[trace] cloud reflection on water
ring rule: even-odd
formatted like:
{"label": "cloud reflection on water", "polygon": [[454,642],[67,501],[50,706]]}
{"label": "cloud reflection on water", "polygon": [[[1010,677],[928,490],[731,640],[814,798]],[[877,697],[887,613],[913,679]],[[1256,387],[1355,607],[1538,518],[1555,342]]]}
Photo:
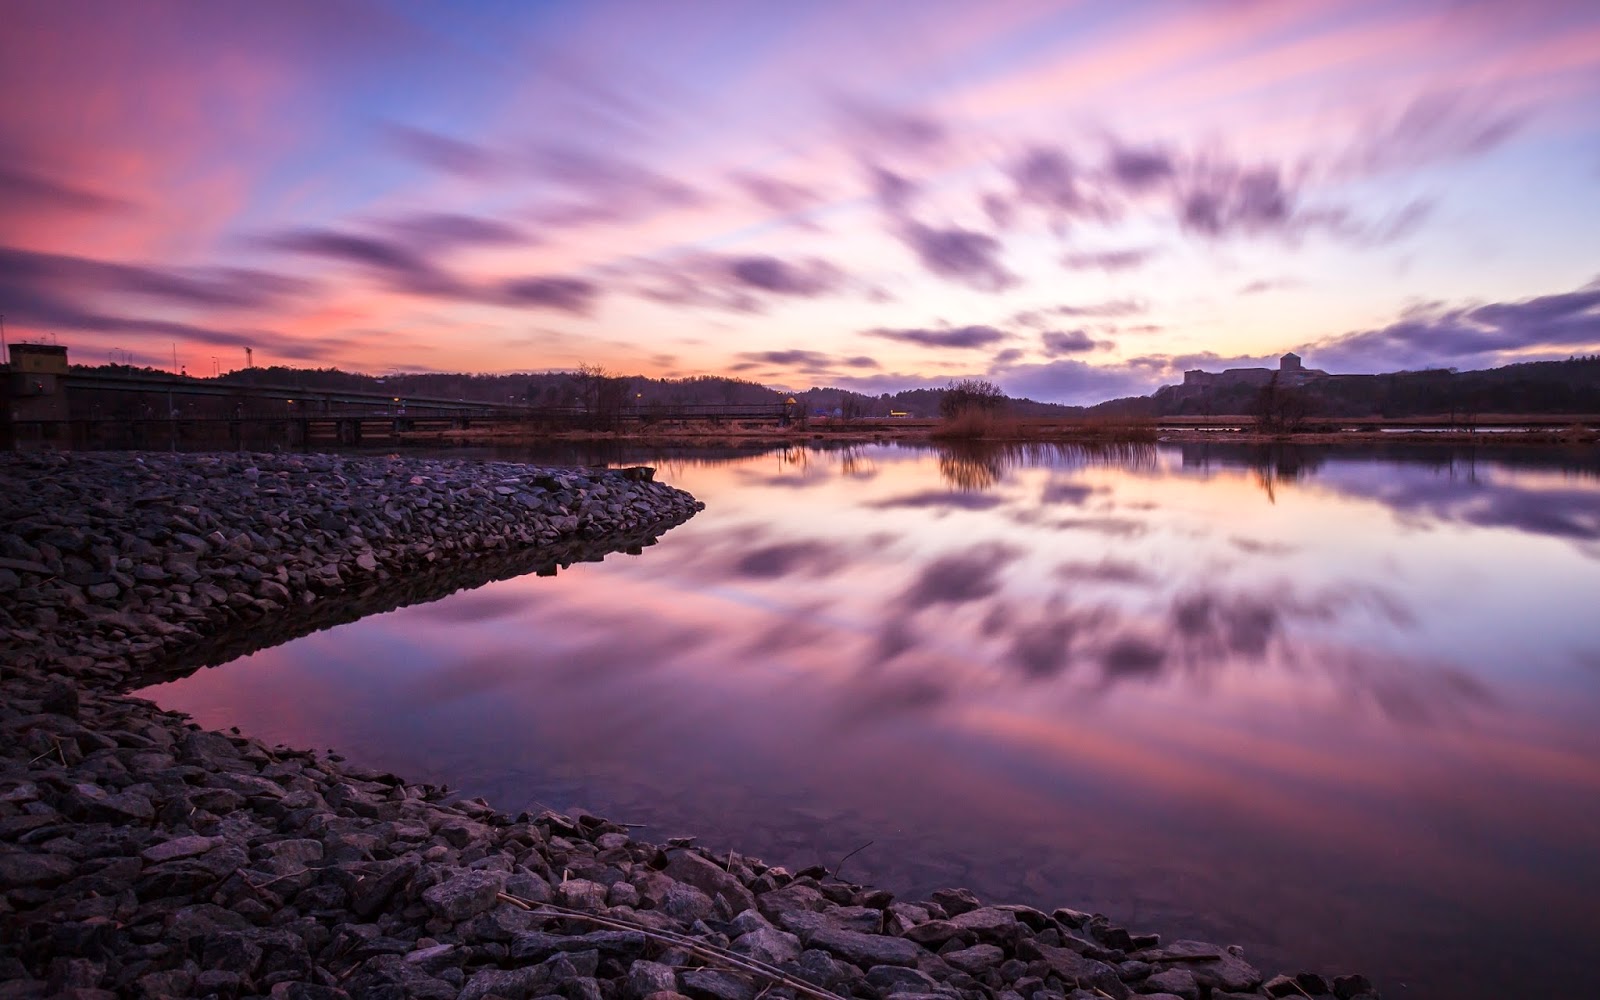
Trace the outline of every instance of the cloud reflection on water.
{"label": "cloud reflection on water", "polygon": [[[1226,449],[1149,449],[1118,457],[1032,446],[984,455],[865,448],[847,461],[822,453],[684,468],[679,482],[709,502],[708,510],[638,558],[576,566],[556,580],[521,578],[370,620],[192,678],[159,700],[202,714],[207,702],[228,708],[216,721],[319,746],[351,740],[382,765],[466,785],[517,809],[530,799],[627,810],[624,818],[829,862],[868,838],[884,849],[852,861],[861,875],[909,892],[958,881],[996,895],[1154,913],[1201,928],[1222,912],[1263,916],[1222,928],[1267,960],[1284,941],[1342,942],[1360,968],[1432,954],[1449,964],[1505,920],[1540,927],[1546,941],[1600,929],[1570,887],[1600,873],[1583,837],[1600,836],[1600,704],[1589,663],[1596,648],[1587,595],[1600,583],[1582,526],[1600,505],[1600,477],[1486,461],[1466,477],[1453,462],[1268,454]],[[1554,495],[1557,520],[1527,515]]]}

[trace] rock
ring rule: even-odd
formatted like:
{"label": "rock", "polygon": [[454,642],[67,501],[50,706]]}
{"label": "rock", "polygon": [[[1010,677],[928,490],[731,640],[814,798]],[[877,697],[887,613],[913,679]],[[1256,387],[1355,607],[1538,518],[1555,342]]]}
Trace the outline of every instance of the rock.
{"label": "rock", "polygon": [[819,986],[832,990],[861,977],[860,971],[845,963],[839,961],[826,952],[819,949],[808,949],[794,962],[783,967],[786,972]]}
{"label": "rock", "polygon": [[715,904],[711,897],[692,886],[673,882],[666,891],[659,908],[665,913],[686,923],[709,919],[715,915]]}
{"label": "rock", "polygon": [[1335,996],[1342,1000],[1351,1000],[1364,994],[1373,994],[1377,992],[1371,982],[1366,976],[1355,974],[1338,976],[1333,980],[1333,991]]}
{"label": "rock", "polygon": [[683,992],[695,1000],[755,1000],[758,989],[750,976],[712,969],[700,969],[683,972],[680,976]]}
{"label": "rock", "polygon": [[160,842],[149,847],[140,852],[140,857],[149,863],[157,864],[168,861],[193,857],[205,854],[223,843],[222,838],[197,836],[186,836]]}
{"label": "rock", "polygon": [[932,893],[930,898],[943,909],[948,917],[954,917],[972,910],[978,909],[982,904],[971,891],[963,888],[937,890]]}
{"label": "rock", "polygon": [[1259,971],[1231,952],[1203,942],[1181,939],[1161,948],[1147,950],[1137,954],[1139,959],[1155,963],[1182,961],[1184,967],[1192,973],[1199,984],[1212,989],[1230,992],[1251,992],[1264,981]]}
{"label": "rock", "polygon": [[1014,913],[1008,910],[990,907],[984,907],[965,911],[951,918],[948,922],[958,930],[975,932],[980,938],[994,939],[998,938],[1005,939],[1013,936],[1018,927],[1018,922]]}
{"label": "rock", "polygon": [[960,934],[961,930],[948,920],[932,920],[913,926],[906,930],[903,936],[908,939],[931,948],[937,948]]}
{"label": "rock", "polygon": [[988,944],[980,944],[972,947],[951,952],[941,952],[941,956],[947,963],[956,968],[975,976],[979,976],[988,969],[1005,960],[1005,953],[998,947]]}
{"label": "rock", "polygon": [[609,890],[605,885],[581,879],[572,879],[555,887],[555,897],[558,904],[574,909],[598,913],[606,908]]}
{"label": "rock", "polygon": [[540,931],[529,932],[515,935],[509,949],[510,957],[523,962],[539,962],[562,953],[589,951],[616,956],[637,956],[645,948],[646,938],[642,932],[604,930],[581,934],[557,934]]}
{"label": "rock", "polygon": [[623,993],[626,1000],[642,1000],[655,994],[670,993],[676,991],[676,972],[672,967],[659,963],[641,959],[633,962],[630,967],[624,984]]}
{"label": "rock", "polygon": [[280,982],[272,987],[269,996],[274,1000],[349,1000],[349,993],[335,987],[299,982]]}
{"label": "rock", "polygon": [[462,871],[423,892],[422,898],[435,915],[454,922],[463,921],[496,905],[498,893],[505,887],[505,873],[486,871]]}
{"label": "rock", "polygon": [[548,978],[548,972],[540,967],[507,970],[499,969],[485,969],[475,972],[454,1000],[484,1000],[489,997],[499,997],[505,1000],[525,1000],[543,988]]}
{"label": "rock", "polygon": [[731,916],[756,906],[755,896],[733,876],[713,863],[689,851],[677,851],[672,854],[663,874],[680,882],[693,886],[714,899],[722,901]]}
{"label": "rock", "polygon": [[1200,988],[1195,976],[1188,970],[1175,968],[1148,976],[1140,987],[1141,992],[1150,992],[1171,994],[1189,1000],[1199,1000]]}
{"label": "rock", "polygon": [[1045,962],[1053,973],[1070,985],[1087,986],[1110,994],[1114,1000],[1126,1000],[1130,992],[1113,967],[1103,962],[1082,956],[1071,950],[1047,946],[1025,938],[1019,944],[1016,955],[1023,960],[1039,959]]}
{"label": "rock", "polygon": [[772,921],[777,921],[781,913],[799,910],[814,912],[820,912],[827,908],[828,903],[819,891],[811,885],[796,882],[762,894],[757,899],[757,907],[761,915]]}
{"label": "rock", "polygon": [[797,959],[802,950],[799,937],[768,926],[753,929],[736,938],[729,947],[732,951],[772,965],[779,965]]}
{"label": "rock", "polygon": [[919,958],[929,954],[915,943],[904,939],[827,927],[823,927],[812,934],[806,943],[811,947],[820,948],[863,968],[880,965],[914,966]]}
{"label": "rock", "polygon": [[73,861],[58,855],[7,852],[0,854],[0,889],[8,889],[23,886],[48,886],[57,884],[71,877],[75,868]]}
{"label": "rock", "polygon": [[866,982],[884,996],[907,993],[934,993],[939,985],[931,976],[912,968],[884,965],[870,967],[867,973]]}

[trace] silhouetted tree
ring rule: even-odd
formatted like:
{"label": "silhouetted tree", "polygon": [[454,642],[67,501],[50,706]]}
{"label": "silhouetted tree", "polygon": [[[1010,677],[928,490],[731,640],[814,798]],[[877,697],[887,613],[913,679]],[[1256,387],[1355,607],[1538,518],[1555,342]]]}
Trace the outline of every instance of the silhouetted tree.
{"label": "silhouetted tree", "polygon": [[1300,389],[1280,385],[1278,372],[1273,372],[1270,381],[1260,390],[1254,403],[1253,412],[1259,429],[1266,433],[1281,434],[1293,433],[1300,429],[1309,413],[1308,399]]}
{"label": "silhouetted tree", "polygon": [[949,418],[974,410],[991,413],[999,411],[1006,401],[1006,396],[998,385],[985,379],[968,378],[949,382],[939,401],[939,412],[942,417]]}

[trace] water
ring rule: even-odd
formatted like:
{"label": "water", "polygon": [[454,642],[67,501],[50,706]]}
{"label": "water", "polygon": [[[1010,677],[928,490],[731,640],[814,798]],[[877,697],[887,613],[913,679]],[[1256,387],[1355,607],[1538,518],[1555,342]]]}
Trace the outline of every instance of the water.
{"label": "water", "polygon": [[1258,966],[1372,974],[1390,997],[1580,996],[1600,919],[1600,460],[1588,452],[1395,446],[1285,451],[1202,445],[1088,452],[1067,447],[945,452],[896,447],[659,459],[660,477],[695,492],[708,509],[640,554],[502,582],[334,628],[144,692],[212,727],[234,726],[270,742],[339,750],[358,762],[480,794],[505,810],[579,805],[663,837],[683,833],[793,867],[849,859],[842,874],[911,895],[963,884],[989,898],[1099,910],[1136,929],[1244,945]]}

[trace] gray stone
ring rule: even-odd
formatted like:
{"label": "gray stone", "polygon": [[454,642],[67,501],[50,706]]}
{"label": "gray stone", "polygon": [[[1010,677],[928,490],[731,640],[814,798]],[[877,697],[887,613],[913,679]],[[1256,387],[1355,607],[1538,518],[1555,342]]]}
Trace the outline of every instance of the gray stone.
{"label": "gray stone", "polygon": [[812,947],[824,949],[862,968],[878,965],[914,966],[927,952],[916,944],[905,939],[828,927],[824,927],[812,934],[806,943]]}
{"label": "gray stone", "polygon": [[670,966],[655,962],[640,959],[632,963],[624,984],[624,996],[629,1000],[641,1000],[654,994],[672,992],[676,991],[676,971]]}
{"label": "gray stone", "polygon": [[664,872],[668,876],[680,882],[692,885],[714,899],[719,899],[727,906],[729,916],[756,906],[755,896],[732,875],[713,863],[689,851],[679,851],[673,853]]}
{"label": "gray stone", "polygon": [[571,879],[555,887],[555,900],[561,905],[574,909],[597,913],[603,911],[607,906],[608,887],[602,884],[582,879]]}
{"label": "gray stone", "polygon": [[1130,992],[1113,967],[1101,961],[1084,957],[1069,949],[1046,946],[1025,938],[1018,947],[1018,957],[1025,960],[1042,959],[1057,976],[1070,985],[1085,986],[1100,990],[1111,995],[1114,1000],[1126,1000]]}
{"label": "gray stone", "polygon": [[540,967],[535,967],[506,970],[498,969],[484,969],[474,973],[457,996],[455,1000],[484,1000],[488,997],[495,996],[508,1000],[526,1000],[544,987],[548,979],[548,971]]}
{"label": "gray stone", "polygon": [[758,990],[752,977],[719,970],[699,969],[681,973],[682,992],[695,1000],[755,1000]]}
{"label": "gray stone", "polygon": [[1005,960],[1005,954],[999,947],[988,944],[980,944],[972,947],[951,952],[941,952],[941,957],[951,966],[975,976],[979,976],[985,971]]}
{"label": "gray stone", "polygon": [[221,838],[198,836],[186,836],[160,842],[149,847],[140,852],[140,857],[152,864],[203,855],[222,844]]}
{"label": "gray stone", "polygon": [[270,841],[256,848],[263,856],[281,861],[293,862],[303,865],[322,860],[324,852],[323,844],[319,841],[308,839],[290,839],[292,840]]}
{"label": "gray stone", "polygon": [[938,984],[934,978],[921,971],[911,968],[886,965],[880,965],[869,968],[866,978],[869,985],[884,995],[904,993],[931,993],[936,991]]}
{"label": "gray stone", "polygon": [[976,896],[970,890],[963,888],[955,888],[935,891],[931,895],[931,900],[942,908],[950,918],[978,908],[982,905]]}
{"label": "gray stone", "polygon": [[802,950],[800,939],[795,935],[768,926],[751,930],[736,938],[730,946],[730,950],[768,964],[777,965],[797,959]]}
{"label": "gray stone", "polygon": [[436,915],[451,921],[461,921],[488,910],[497,903],[497,895],[505,887],[505,873],[486,871],[462,871],[424,891],[422,899]]}
{"label": "gray stone", "polygon": [[1140,988],[1141,992],[1145,991],[1172,994],[1187,1000],[1198,1000],[1200,993],[1200,987],[1194,975],[1186,969],[1176,968],[1153,974],[1146,978]]}
{"label": "gray stone", "polygon": [[828,902],[816,888],[810,885],[796,882],[762,894],[757,899],[757,907],[760,913],[769,920],[777,921],[781,913],[798,910],[820,912],[828,907]]}
{"label": "gray stone", "polygon": [[713,918],[715,914],[715,905],[711,897],[692,886],[674,882],[667,889],[662,899],[659,909],[671,916],[686,923]]}
{"label": "gray stone", "polygon": [[1263,978],[1259,971],[1229,950],[1208,943],[1190,940],[1178,940],[1164,947],[1140,952],[1136,957],[1156,964],[1178,960],[1194,975],[1198,983],[1211,989],[1232,992],[1250,992],[1262,983]]}
{"label": "gray stone", "polygon": [[27,853],[2,853],[0,857],[0,888],[10,888],[22,886],[47,886],[57,884],[71,877],[75,867],[70,859],[56,855]]}

